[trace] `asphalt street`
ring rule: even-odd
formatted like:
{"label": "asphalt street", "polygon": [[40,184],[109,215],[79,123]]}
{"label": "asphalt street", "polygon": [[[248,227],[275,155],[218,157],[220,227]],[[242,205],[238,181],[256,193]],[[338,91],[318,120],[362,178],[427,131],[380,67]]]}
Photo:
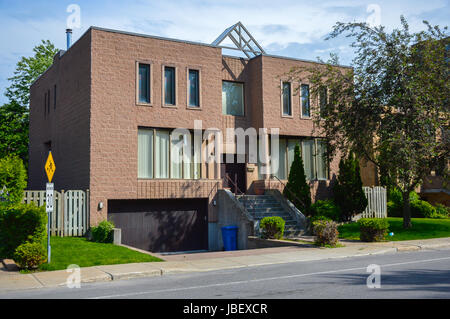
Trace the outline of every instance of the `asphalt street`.
{"label": "asphalt street", "polygon": [[255,299],[263,298],[274,299],[330,298],[370,298],[450,298],[450,249],[408,252],[304,262],[300,262],[206,272],[183,274],[84,284],[79,288],[46,288],[8,292],[0,292],[0,298],[50,298],[83,299],[142,298],[155,299],[159,298],[176,299],[232,299],[236,298]]}

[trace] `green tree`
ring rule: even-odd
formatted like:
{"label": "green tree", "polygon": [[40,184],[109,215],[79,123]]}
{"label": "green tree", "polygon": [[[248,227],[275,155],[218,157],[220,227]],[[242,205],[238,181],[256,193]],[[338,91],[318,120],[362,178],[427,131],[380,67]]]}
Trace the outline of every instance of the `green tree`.
{"label": "green tree", "polygon": [[30,85],[52,64],[54,55],[59,51],[49,40],[43,41],[33,49],[34,55],[30,57],[22,57],[17,64],[14,72],[14,76],[8,79],[12,83],[6,90],[5,95],[10,101],[6,104],[0,107],[0,156],[9,155],[19,155],[27,167],[28,161],[28,137],[29,115]]}
{"label": "green tree", "polygon": [[310,187],[307,182],[302,159],[300,152],[300,147],[297,143],[294,150],[294,159],[291,166],[287,184],[283,192],[284,196],[292,202],[303,214],[308,215],[310,214],[311,200]]}
{"label": "green tree", "polygon": [[359,162],[352,152],[347,158],[342,157],[339,164],[339,172],[336,183],[333,189],[335,203],[341,208],[341,218],[345,221],[350,221],[352,217],[363,212],[367,206],[368,202],[362,187],[362,181],[361,179]]}
{"label": "green tree", "polygon": [[311,95],[318,96],[318,91],[321,86],[327,86],[329,98],[321,115],[313,113],[320,134],[326,136],[329,141],[329,156],[335,155],[337,150],[345,151],[351,149],[359,156],[373,162],[384,175],[383,178],[401,191],[403,199],[403,228],[411,228],[411,215],[409,195],[433,169],[448,178],[448,162],[450,146],[449,123],[450,91],[448,77],[448,53],[445,48],[449,41],[446,33],[447,27],[442,30],[437,26],[432,26],[424,20],[426,30],[414,33],[410,32],[406,20],[401,16],[402,27],[389,33],[382,26],[371,27],[365,23],[337,23],[328,38],[335,38],[342,34],[354,39],[351,46],[356,50],[352,68],[345,69],[336,67],[338,60],[334,56],[329,62],[305,69],[294,69],[289,73],[291,77],[300,80],[308,79],[311,84]]}
{"label": "green tree", "polygon": [[20,203],[23,198],[23,191],[27,185],[27,178],[26,171],[23,164],[22,160],[17,156],[11,156],[11,155],[0,159],[0,191],[5,190],[5,193],[9,193],[8,201],[14,203]]}
{"label": "green tree", "polygon": [[25,165],[27,165],[28,151],[28,133],[29,119],[28,112],[24,112],[22,107],[14,101],[11,102],[0,107],[0,158],[6,157],[8,155],[17,155],[23,160]]}

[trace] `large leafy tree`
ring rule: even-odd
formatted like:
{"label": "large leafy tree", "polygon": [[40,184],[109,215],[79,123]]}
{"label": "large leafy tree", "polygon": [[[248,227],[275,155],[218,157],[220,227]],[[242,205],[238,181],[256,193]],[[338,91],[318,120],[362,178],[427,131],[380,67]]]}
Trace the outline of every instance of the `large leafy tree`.
{"label": "large leafy tree", "polygon": [[328,38],[335,38],[342,34],[353,39],[352,46],[356,53],[353,63],[353,69],[336,68],[338,61],[335,56],[328,62],[306,69],[294,69],[289,73],[292,78],[309,79],[312,87],[311,94],[317,97],[320,87],[327,86],[329,98],[319,115],[317,111],[314,115],[318,128],[329,140],[329,155],[334,155],[337,151],[346,152],[350,149],[360,156],[374,163],[382,174],[382,178],[389,181],[401,190],[403,198],[403,228],[411,227],[411,219],[409,193],[417,187],[433,169],[448,177],[449,139],[449,108],[448,53],[445,48],[448,43],[447,27],[432,26],[424,20],[425,30],[411,34],[406,20],[401,16],[401,27],[388,33],[383,26],[371,27],[365,23],[337,23]]}
{"label": "large leafy tree", "polygon": [[16,155],[20,157],[24,163],[28,164],[28,138],[30,86],[53,62],[53,57],[59,51],[49,40],[43,41],[33,49],[34,55],[30,57],[22,57],[17,64],[14,72],[14,76],[8,79],[12,83],[6,90],[5,95],[10,101],[6,104],[0,107],[0,157],[7,155]]}

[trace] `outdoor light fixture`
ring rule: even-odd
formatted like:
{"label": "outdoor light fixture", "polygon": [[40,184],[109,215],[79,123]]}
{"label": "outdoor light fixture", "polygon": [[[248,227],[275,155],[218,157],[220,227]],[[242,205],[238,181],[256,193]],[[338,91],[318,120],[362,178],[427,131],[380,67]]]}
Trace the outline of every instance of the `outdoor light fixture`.
{"label": "outdoor light fixture", "polygon": [[103,202],[99,202],[98,207],[100,210],[103,209]]}

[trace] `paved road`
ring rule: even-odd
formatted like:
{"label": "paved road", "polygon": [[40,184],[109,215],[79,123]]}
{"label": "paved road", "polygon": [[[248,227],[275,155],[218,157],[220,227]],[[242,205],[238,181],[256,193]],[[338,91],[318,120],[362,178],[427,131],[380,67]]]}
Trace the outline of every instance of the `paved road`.
{"label": "paved road", "polygon": [[[24,291],[0,293],[0,298],[132,298],[173,298],[177,299],[214,298],[256,298],[281,298],[286,299],[311,298],[450,298],[450,249],[409,252],[308,262],[302,262],[198,273],[170,275],[160,277],[142,278],[109,282],[82,284],[81,288],[70,289],[66,287],[54,288],[46,288]],[[374,263],[381,267],[381,287],[371,289],[366,286],[369,274],[366,267]]]}

